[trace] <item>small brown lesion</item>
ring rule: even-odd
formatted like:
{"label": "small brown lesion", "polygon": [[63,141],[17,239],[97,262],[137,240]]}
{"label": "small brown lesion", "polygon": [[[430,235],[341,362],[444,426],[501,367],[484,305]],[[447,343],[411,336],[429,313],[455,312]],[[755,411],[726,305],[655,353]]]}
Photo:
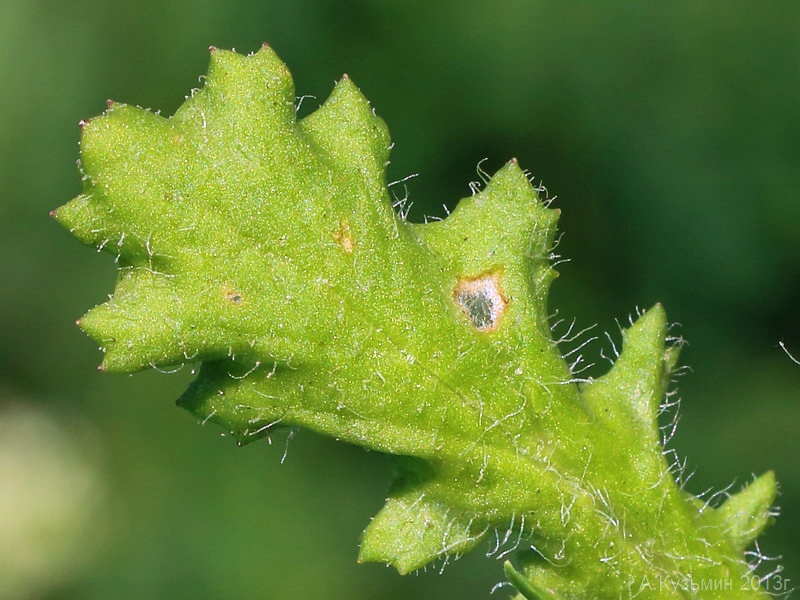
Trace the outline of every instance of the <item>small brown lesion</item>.
{"label": "small brown lesion", "polygon": [[453,299],[462,311],[470,320],[475,329],[482,332],[495,332],[499,327],[501,319],[507,308],[509,301],[503,293],[501,286],[502,269],[496,269],[477,276],[468,278],[464,277],[458,279],[452,294]]}
{"label": "small brown lesion", "polygon": [[349,254],[353,252],[355,245],[353,235],[348,223],[343,218],[340,221],[338,230],[333,235],[334,239],[345,252]]}
{"label": "small brown lesion", "polygon": [[232,286],[228,284],[223,287],[223,296],[226,301],[231,304],[235,306],[239,306],[243,304],[245,299],[243,294]]}

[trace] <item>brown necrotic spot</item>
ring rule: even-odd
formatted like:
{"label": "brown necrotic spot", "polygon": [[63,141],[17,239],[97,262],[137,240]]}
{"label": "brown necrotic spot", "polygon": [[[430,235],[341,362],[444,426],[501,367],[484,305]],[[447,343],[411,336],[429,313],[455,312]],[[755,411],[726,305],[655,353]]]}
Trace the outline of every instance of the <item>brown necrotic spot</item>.
{"label": "brown necrotic spot", "polygon": [[226,284],[223,289],[223,294],[225,299],[230,303],[234,305],[241,305],[244,301],[244,297],[242,293],[231,286]]}
{"label": "brown necrotic spot", "polygon": [[498,329],[500,320],[509,302],[502,293],[501,284],[502,271],[496,270],[471,278],[459,278],[453,292],[453,298],[460,308],[478,331],[490,332]]}

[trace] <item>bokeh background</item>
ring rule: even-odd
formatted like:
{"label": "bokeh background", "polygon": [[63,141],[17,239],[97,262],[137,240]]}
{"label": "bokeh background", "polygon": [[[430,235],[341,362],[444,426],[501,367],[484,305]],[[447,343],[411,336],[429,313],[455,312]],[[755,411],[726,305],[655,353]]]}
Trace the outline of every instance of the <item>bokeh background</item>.
{"label": "bokeh background", "polygon": [[[793,2],[567,2],[510,0],[453,2],[350,0],[172,1],[2,0],[0,10],[0,454],[0,597],[55,599],[229,598],[402,599],[483,598],[501,577],[501,565],[477,552],[439,572],[402,577],[380,565],[355,565],[359,533],[382,504],[391,472],[385,458],[303,432],[239,449],[214,426],[202,427],[172,404],[191,374],[98,374],[99,352],[72,322],[111,291],[115,275],[111,258],[81,246],[46,215],[79,191],[77,122],[104,111],[106,97],[172,113],[206,70],[209,44],[250,52],[267,40],[290,66],[308,112],[323,100],[343,71],[350,75],[390,126],[395,143],[389,180],[420,174],[407,182],[413,219],[440,214],[468,192],[479,162],[491,173],[512,156],[544,182],[562,210],[561,276],[552,290],[552,307],[618,339],[618,326],[636,308],[662,301],[688,343],[682,358],[694,370],[680,381],[683,420],[672,444],[694,474],[686,488],[696,493],[746,483],[753,474],[774,468],[781,483],[782,516],[760,544],[800,584],[800,370],[777,344],[800,353],[800,4]],[[598,363],[589,373],[603,373],[602,338],[584,352]]]}

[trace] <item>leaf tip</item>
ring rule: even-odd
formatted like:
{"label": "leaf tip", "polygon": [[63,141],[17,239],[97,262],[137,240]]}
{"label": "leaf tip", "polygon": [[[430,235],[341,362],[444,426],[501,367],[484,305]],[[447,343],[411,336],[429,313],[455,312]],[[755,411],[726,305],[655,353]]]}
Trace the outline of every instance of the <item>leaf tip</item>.
{"label": "leaf tip", "polygon": [[488,183],[485,191],[493,190],[504,190],[512,195],[517,195],[521,193],[525,197],[536,193],[527,176],[521,167],[517,158],[513,157],[504,164],[491,178]]}
{"label": "leaf tip", "polygon": [[522,596],[528,600],[558,600],[558,596],[534,584],[514,568],[510,561],[506,560],[503,565],[504,573],[509,582]]}
{"label": "leaf tip", "polygon": [[727,499],[718,509],[728,536],[738,548],[743,550],[755,540],[772,521],[775,514],[771,509],[778,492],[776,477],[773,471],[768,471],[761,476],[756,478],[741,490]]}
{"label": "leaf tip", "polygon": [[279,58],[277,54],[270,44],[266,42],[263,42],[257,51],[250,56],[255,57],[260,57],[276,64],[284,71],[287,76],[290,76],[288,69],[283,61]]}
{"label": "leaf tip", "polygon": [[657,302],[649,309],[644,312],[638,320],[637,318],[636,326],[641,322],[640,328],[650,328],[658,330],[666,330],[668,324],[667,319],[666,311],[662,303]]}
{"label": "leaf tip", "polygon": [[462,515],[453,517],[447,508],[415,491],[389,498],[381,511],[376,515],[363,533],[359,557],[360,562],[377,562],[391,565],[402,575],[421,568],[440,557],[461,555],[478,545],[486,534],[486,530],[474,532],[474,520]]}

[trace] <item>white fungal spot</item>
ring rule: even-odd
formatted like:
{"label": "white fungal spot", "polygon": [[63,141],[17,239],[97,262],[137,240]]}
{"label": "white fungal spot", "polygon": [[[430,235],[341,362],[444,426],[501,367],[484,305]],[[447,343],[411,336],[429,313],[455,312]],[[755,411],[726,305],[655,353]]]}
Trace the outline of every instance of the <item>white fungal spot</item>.
{"label": "white fungal spot", "polygon": [[509,301],[504,297],[500,284],[502,273],[499,269],[473,278],[459,278],[453,293],[453,298],[478,331],[490,332],[498,329],[500,319],[504,313]]}

